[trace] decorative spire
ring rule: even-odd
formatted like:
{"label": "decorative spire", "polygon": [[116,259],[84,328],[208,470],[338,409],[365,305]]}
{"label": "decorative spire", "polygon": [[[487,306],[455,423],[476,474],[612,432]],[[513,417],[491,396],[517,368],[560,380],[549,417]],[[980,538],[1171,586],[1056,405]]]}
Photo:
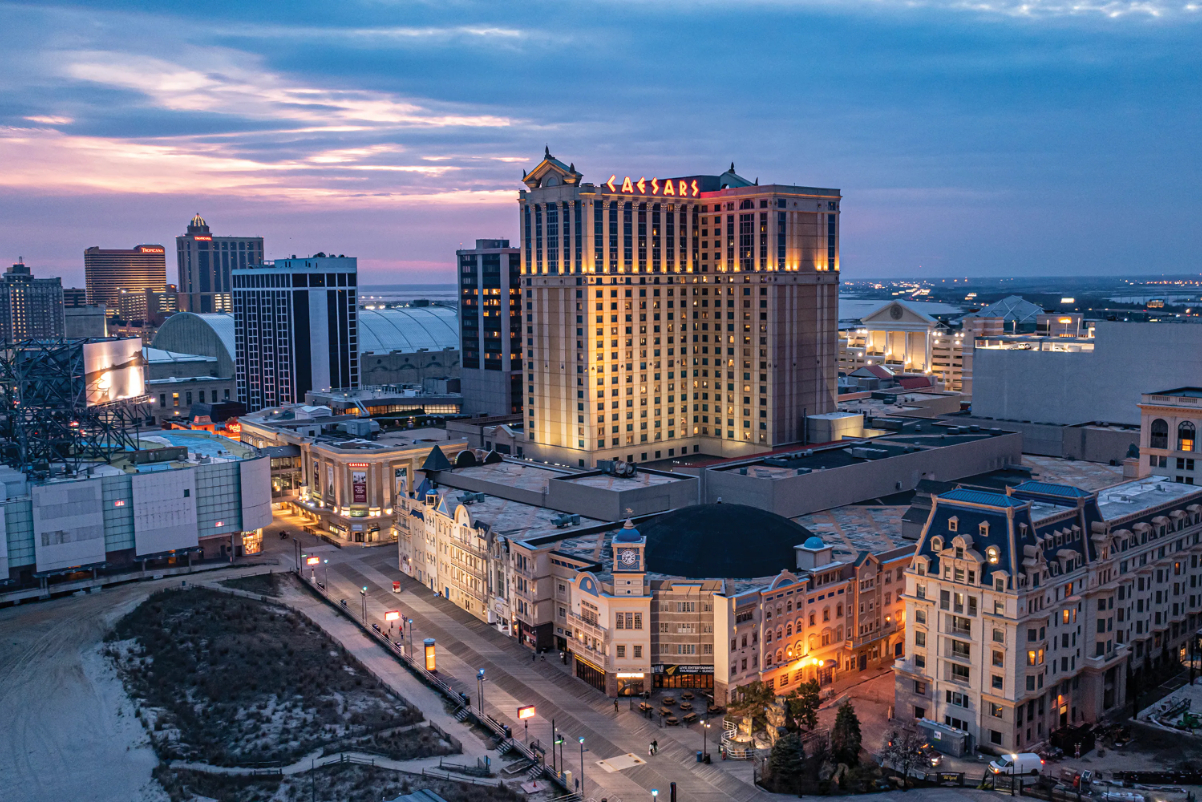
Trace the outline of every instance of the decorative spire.
{"label": "decorative spire", "polygon": [[549,152],[549,145],[545,145],[545,158],[549,159],[552,158],[550,153]]}
{"label": "decorative spire", "polygon": [[735,173],[735,166],[733,161],[732,160],[729,171],[731,174]]}

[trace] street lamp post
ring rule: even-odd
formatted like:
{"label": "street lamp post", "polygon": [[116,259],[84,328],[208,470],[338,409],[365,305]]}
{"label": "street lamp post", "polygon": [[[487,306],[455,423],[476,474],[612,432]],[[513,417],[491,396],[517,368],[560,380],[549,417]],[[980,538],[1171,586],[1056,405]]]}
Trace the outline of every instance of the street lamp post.
{"label": "street lamp post", "polygon": [[329,561],[328,558],[323,559],[323,591],[328,597],[328,563]]}
{"label": "street lamp post", "polygon": [[297,575],[301,576],[301,556],[299,539],[294,537],[293,539],[294,545],[294,559]]}
{"label": "street lamp post", "polygon": [[360,590],[361,594],[362,604],[362,620],[365,626],[366,624],[366,597],[367,587],[363,586]]}
{"label": "street lamp post", "polygon": [[551,719],[552,731],[552,758],[553,770],[557,775],[556,758],[556,746],[558,742],[554,718]]}
{"label": "street lamp post", "polygon": [[585,789],[584,758],[584,737],[579,737],[580,751],[580,764],[581,768],[580,775],[580,790],[582,796]]}
{"label": "street lamp post", "polygon": [[653,802],[657,801],[658,793],[658,789],[652,789],[651,794]]}
{"label": "street lamp post", "polygon": [[483,688],[485,680],[485,669],[482,668],[478,670],[477,678],[478,692],[478,710],[481,717],[483,717]]}
{"label": "street lamp post", "polygon": [[408,617],[406,624],[407,623],[409,645],[408,656],[411,662],[413,661],[412,649],[413,619]]}
{"label": "street lamp post", "polygon": [[708,718],[703,721],[703,746],[702,755],[703,761],[707,756],[707,736],[710,725]]}

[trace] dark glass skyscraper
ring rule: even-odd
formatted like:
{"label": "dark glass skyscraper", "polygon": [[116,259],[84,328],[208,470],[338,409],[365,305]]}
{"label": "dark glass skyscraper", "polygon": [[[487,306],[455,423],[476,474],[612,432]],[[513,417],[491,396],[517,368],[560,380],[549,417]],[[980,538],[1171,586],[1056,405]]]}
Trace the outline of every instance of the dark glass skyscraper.
{"label": "dark glass skyscraper", "polygon": [[477,240],[475,249],[457,251],[461,332],[461,378],[465,412],[476,414],[505,415],[522,412],[521,275],[520,249],[511,247],[508,240]]}

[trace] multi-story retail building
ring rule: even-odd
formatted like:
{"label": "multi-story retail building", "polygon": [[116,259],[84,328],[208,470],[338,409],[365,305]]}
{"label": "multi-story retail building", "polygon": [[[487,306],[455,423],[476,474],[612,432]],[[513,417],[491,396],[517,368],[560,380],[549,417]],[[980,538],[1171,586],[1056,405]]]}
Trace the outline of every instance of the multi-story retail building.
{"label": "multi-story retail building", "polygon": [[466,440],[448,439],[444,429],[397,429],[383,432],[377,422],[348,415],[333,415],[328,407],[296,405],[244,415],[237,421],[242,442],[264,449],[273,456],[272,483],[274,497],[311,522],[312,529],[350,543],[371,543],[396,539],[398,529],[408,530],[410,522],[405,511],[397,506],[397,499],[413,491],[416,476],[433,454],[445,449],[452,455],[466,447]]}
{"label": "multi-story retail building", "polygon": [[213,236],[205,220],[197,213],[187,227],[186,234],[176,237],[179,298],[179,309],[199,313],[232,312],[232,271],[252,267],[264,261],[263,237],[231,237]]}
{"label": "multi-story retail building", "polygon": [[236,375],[239,401],[250,411],[303,401],[307,391],[358,387],[360,383],[357,287],[357,260],[352,257],[330,257],[320,254],[313,257],[281,259],[232,271],[234,309]]}
{"label": "multi-story retail building", "polygon": [[700,452],[726,456],[749,454],[804,440],[804,417],[834,410],[837,360],[837,296],[839,269],[839,191],[786,185],[759,185],[737,175],[733,168],[719,176],[612,178],[597,184],[584,183],[582,174],[548,154],[524,179],[526,188],[518,194],[521,235],[527,453],[549,460],[582,467],[600,459],[647,460],[657,449],[667,456]]}
{"label": "multi-story retail building", "polygon": [[161,244],[143,244],[130,249],[102,249],[98,247],[87,248],[84,254],[85,266],[86,300],[88,305],[103,304],[110,315],[118,314],[120,290],[139,292],[147,290],[162,292],[166,291],[165,250]]}
{"label": "multi-story retail building", "polygon": [[194,559],[231,559],[261,551],[262,529],[272,521],[268,459],[254,448],[206,433],[174,431],[140,436],[139,450],[115,456],[111,462],[92,464],[72,478],[38,482],[6,467],[0,468],[7,499],[2,504],[7,537],[0,537],[0,583],[11,581],[10,590],[31,587],[53,592],[57,583],[127,567],[162,568],[181,566]]}
{"label": "multi-story retail building", "polygon": [[473,414],[505,415],[521,413],[523,395],[522,352],[521,269],[520,248],[511,248],[508,240],[476,240],[475,248],[457,251],[460,310],[461,375],[466,412]]}
{"label": "multi-story retail building", "polygon": [[1027,751],[1057,728],[1095,721],[1122,706],[1129,696],[1128,671],[1138,679],[1155,665],[1185,659],[1184,646],[1197,627],[1202,596],[1197,593],[1202,524],[1202,490],[1150,476],[1092,493],[1063,485],[1027,481],[1004,494],[959,488],[935,496],[905,583],[906,656],[895,664],[897,715],[916,718],[928,729],[949,728],[983,750],[998,752]]}
{"label": "multi-story retail building", "polygon": [[34,278],[29,267],[20,261],[6,271],[0,279],[0,341],[11,342],[27,339],[62,339],[65,335],[65,324],[63,290],[60,278]]}

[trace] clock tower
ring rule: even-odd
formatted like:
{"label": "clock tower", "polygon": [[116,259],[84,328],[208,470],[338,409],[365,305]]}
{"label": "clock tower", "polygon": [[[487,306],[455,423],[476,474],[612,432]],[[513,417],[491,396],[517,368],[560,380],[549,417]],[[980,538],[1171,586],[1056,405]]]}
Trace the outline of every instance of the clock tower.
{"label": "clock tower", "polygon": [[613,538],[612,545],[614,560],[613,568],[614,578],[614,596],[643,595],[645,567],[644,556],[646,540],[634,526],[631,520],[627,519],[623,527]]}

